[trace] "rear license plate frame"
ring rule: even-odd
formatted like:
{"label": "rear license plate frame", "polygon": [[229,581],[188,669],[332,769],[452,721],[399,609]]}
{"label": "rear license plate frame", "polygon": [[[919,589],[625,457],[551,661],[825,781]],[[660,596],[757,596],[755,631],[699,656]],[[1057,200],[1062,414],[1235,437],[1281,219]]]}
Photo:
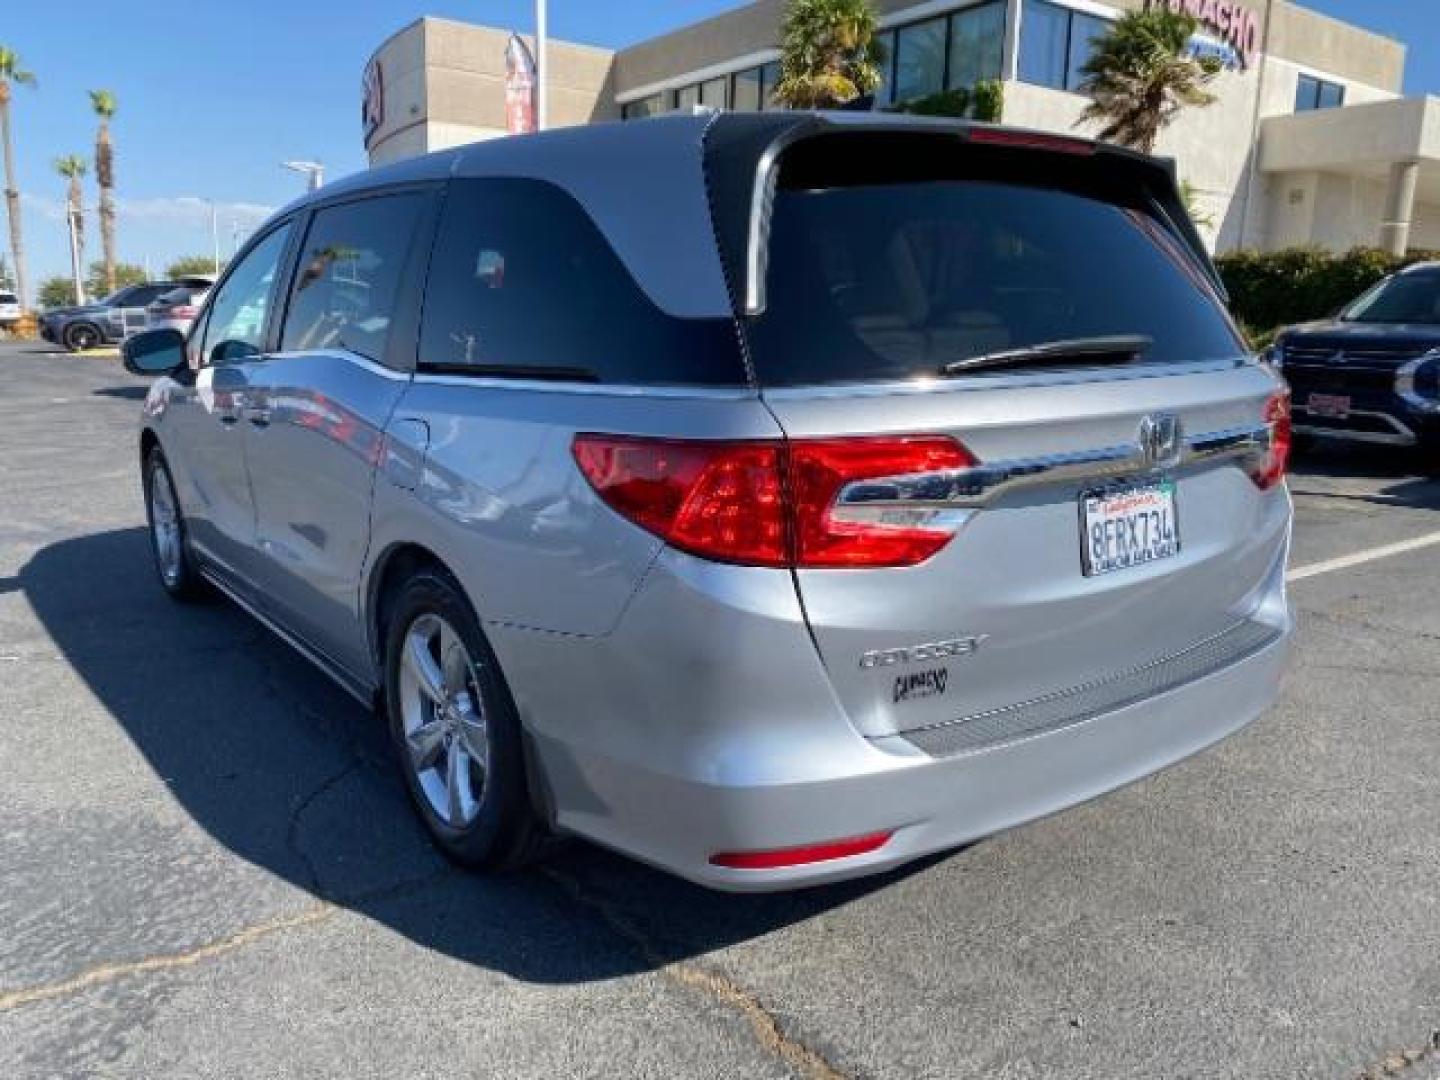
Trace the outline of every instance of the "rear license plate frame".
{"label": "rear license plate frame", "polygon": [[[1082,575],[1087,578],[1098,578],[1168,560],[1179,556],[1183,548],[1179,508],[1178,483],[1170,476],[1161,476],[1144,479],[1135,479],[1082,490],[1077,501]],[[1092,520],[1092,509],[1098,509],[1095,504],[1111,503],[1123,497],[1153,496],[1159,494],[1168,502],[1171,530],[1173,537],[1168,550],[1136,561],[1098,565],[1093,558],[1091,538]]]}

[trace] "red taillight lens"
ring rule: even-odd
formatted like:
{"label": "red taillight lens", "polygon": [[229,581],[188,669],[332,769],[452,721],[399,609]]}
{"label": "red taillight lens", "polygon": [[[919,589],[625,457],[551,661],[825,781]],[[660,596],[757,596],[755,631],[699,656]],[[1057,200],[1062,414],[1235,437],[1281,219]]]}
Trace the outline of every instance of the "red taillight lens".
{"label": "red taillight lens", "polygon": [[1269,426],[1271,434],[1270,448],[1263,462],[1251,472],[1251,478],[1261,490],[1267,490],[1279,484],[1286,476],[1293,440],[1291,406],[1289,391],[1278,391],[1268,399],[1265,406],[1264,419]]}
{"label": "red taillight lens", "polygon": [[889,841],[894,832],[880,833],[794,848],[754,851],[722,852],[712,855],[709,860],[712,865],[733,869],[759,870],[784,868],[838,859],[876,851]]}
{"label": "red taillight lens", "polygon": [[176,319],[194,319],[198,311],[197,307],[186,305],[178,305],[170,309],[169,317]]}
{"label": "red taillight lens", "polygon": [[780,481],[780,444],[767,442],[716,442],[634,438],[583,434],[577,436],[572,449],[579,468],[607,504],[627,518],[685,551],[715,560],[765,566],[788,566],[787,524]]}
{"label": "red taillight lens", "polygon": [[955,526],[936,523],[932,511],[888,504],[841,505],[839,495],[849,483],[966,467],[976,461],[960,444],[945,436],[777,441],[701,441],[579,434],[572,449],[580,470],[606,503],[622,515],[681,549],[716,561],[774,567],[890,567],[914,565],[938,552],[952,537]]}
{"label": "red taillight lens", "polygon": [[853,482],[963,468],[975,464],[975,458],[950,437],[923,437],[792,441],[789,445],[791,490],[794,502],[796,561],[799,567],[904,567],[924,561],[943,548],[953,535],[953,528],[929,527],[902,507],[882,506],[874,508],[836,505],[842,489]]}

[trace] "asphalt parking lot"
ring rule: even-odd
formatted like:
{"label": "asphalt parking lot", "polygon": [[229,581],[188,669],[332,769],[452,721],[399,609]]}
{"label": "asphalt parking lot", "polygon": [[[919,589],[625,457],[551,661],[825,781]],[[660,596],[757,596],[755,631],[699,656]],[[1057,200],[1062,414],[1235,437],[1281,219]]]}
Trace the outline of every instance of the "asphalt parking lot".
{"label": "asphalt parking lot", "polygon": [[1307,456],[1295,470],[1298,651],[1281,702],[1262,720],[1215,750],[1103,800],[881,879],[778,897],[711,894],[587,846],[570,844],[543,868],[487,880],[449,868],[413,823],[378,724],[286,647],[229,605],[179,610],[152,580],[132,436],[143,387],[111,360],[0,346],[0,1070],[0,1077],[988,1077],[1440,1077],[1440,989],[1440,543],[1373,559],[1374,549],[1440,537],[1440,488],[1388,454]]}

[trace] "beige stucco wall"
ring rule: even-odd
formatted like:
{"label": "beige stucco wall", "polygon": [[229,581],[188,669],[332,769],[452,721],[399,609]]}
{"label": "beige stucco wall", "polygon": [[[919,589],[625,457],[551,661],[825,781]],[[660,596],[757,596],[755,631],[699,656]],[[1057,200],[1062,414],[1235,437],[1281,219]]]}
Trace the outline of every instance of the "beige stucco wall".
{"label": "beige stucco wall", "polygon": [[[371,165],[504,134],[506,127],[504,88],[506,47],[509,31],[428,17],[411,24],[388,40],[375,55],[385,76],[385,120],[369,143]],[[548,121],[554,128],[619,117],[612,90],[613,54],[606,50],[552,40],[549,45]]]}
{"label": "beige stucco wall", "polygon": [[[741,66],[737,61],[777,49],[784,0],[758,0],[738,8],[616,53],[614,91],[622,98],[644,88],[680,81],[692,73],[724,65]],[[1276,58],[1285,59],[1387,91],[1398,92],[1402,86],[1405,57],[1404,45],[1283,0],[1240,0],[1263,20],[1268,6],[1273,11],[1267,53]],[[926,5],[915,0],[875,0],[874,5],[883,22],[924,12]],[[1118,11],[1144,9],[1149,0],[1110,0],[1104,5]]]}

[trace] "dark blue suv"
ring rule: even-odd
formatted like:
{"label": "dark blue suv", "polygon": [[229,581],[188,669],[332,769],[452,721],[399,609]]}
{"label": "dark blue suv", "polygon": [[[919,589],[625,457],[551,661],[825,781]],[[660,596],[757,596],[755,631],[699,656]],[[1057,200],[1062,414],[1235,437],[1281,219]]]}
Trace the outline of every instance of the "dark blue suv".
{"label": "dark blue suv", "polygon": [[1335,319],[1300,325],[1281,332],[1268,357],[1281,368],[1292,389],[1296,435],[1398,446],[1420,446],[1430,462],[1440,468],[1440,263],[1420,263],[1407,268],[1383,280],[1341,311]]}

